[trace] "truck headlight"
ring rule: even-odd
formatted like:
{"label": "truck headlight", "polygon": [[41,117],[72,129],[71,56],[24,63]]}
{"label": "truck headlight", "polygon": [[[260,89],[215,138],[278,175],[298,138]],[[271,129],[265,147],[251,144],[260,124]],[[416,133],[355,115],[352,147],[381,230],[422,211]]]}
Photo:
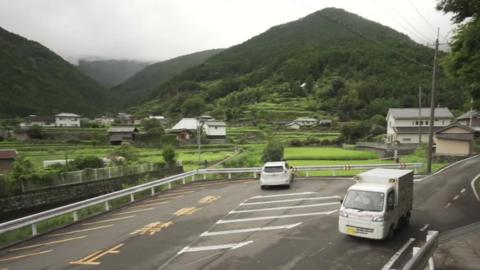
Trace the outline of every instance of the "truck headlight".
{"label": "truck headlight", "polygon": [[339,216],[343,217],[348,218],[348,215],[346,211],[344,210],[340,210],[339,212]]}
{"label": "truck headlight", "polygon": [[372,220],[374,222],[383,222],[384,220],[384,216],[379,216],[377,217],[373,217]]}

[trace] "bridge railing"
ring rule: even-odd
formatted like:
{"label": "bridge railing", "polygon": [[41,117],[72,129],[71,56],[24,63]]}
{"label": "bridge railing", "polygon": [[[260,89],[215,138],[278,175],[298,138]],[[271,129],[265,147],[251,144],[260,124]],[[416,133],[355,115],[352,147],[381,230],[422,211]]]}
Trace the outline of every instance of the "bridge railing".
{"label": "bridge railing", "polygon": [[414,248],[413,256],[405,265],[402,270],[434,270],[433,255],[438,245],[438,241],[439,233],[438,231],[428,231],[426,243],[422,247],[418,248]]}
{"label": "bridge railing", "polygon": [[[79,221],[79,211],[91,207],[101,205],[104,212],[111,210],[112,208],[110,203],[115,200],[124,197],[128,198],[127,204],[133,202],[138,199],[137,195],[147,192],[152,196],[156,194],[160,188],[171,189],[173,184],[180,182],[185,185],[188,181],[197,181],[196,177],[202,175],[226,175],[230,180],[233,174],[242,174],[251,173],[255,179],[261,171],[261,167],[251,167],[249,168],[231,168],[209,169],[200,169],[171,176],[156,180],[118,191],[88,199],[63,206],[6,222],[0,224],[0,247],[11,244],[19,241],[12,241],[8,242],[2,241],[2,234],[30,226],[30,233],[21,237],[12,237],[15,239],[24,240],[39,234],[37,224],[48,220],[66,215],[71,215],[71,223]],[[341,165],[319,166],[301,166],[295,167],[296,171],[301,172],[342,170],[364,170],[376,168],[416,169],[423,167],[422,163],[400,163],[398,164],[379,164],[357,165]]]}

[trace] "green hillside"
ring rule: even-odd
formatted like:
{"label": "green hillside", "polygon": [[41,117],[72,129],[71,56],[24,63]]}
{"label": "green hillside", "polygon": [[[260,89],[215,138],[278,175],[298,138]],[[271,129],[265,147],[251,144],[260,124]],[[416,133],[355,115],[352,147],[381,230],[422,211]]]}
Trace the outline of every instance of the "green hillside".
{"label": "green hillside", "polygon": [[146,67],[149,63],[145,62],[128,60],[93,60],[81,59],[78,64],[78,68],[82,73],[91,78],[101,85],[105,87],[113,87],[123,83],[135,74]]}
{"label": "green hillside", "polygon": [[208,58],[222,51],[222,49],[213,49],[182,56],[149,65],[122,84],[113,89],[118,97],[126,104],[137,104],[146,99],[156,87],[172,78],[176,75],[203,62]]}
{"label": "green hillside", "polygon": [[76,68],[48,49],[36,42],[29,40],[0,28],[0,117],[25,116],[30,114],[47,115],[57,112],[64,111],[89,115],[106,110],[105,106],[107,99],[107,91],[79,72]]}
{"label": "green hillside", "polygon": [[[333,116],[345,121],[370,117],[379,114],[384,115],[389,107],[417,106],[417,93],[420,85],[425,90],[430,90],[433,50],[416,43],[404,34],[341,9],[327,8],[293,22],[273,27],[267,31],[239,45],[230,48],[210,58],[202,64],[186,71],[156,88],[150,101],[135,108],[137,114],[143,115],[153,111],[172,116],[197,115],[204,112],[232,121],[269,121],[277,119],[290,119],[300,116]],[[439,85],[439,104],[457,109],[465,103],[464,86],[440,76]],[[428,91],[424,91],[424,102],[428,100]]]}

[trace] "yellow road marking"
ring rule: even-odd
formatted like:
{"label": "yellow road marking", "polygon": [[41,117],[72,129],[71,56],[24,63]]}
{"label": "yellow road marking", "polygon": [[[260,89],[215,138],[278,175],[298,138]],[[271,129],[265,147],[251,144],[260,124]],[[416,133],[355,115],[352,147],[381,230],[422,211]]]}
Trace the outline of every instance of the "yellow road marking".
{"label": "yellow road marking", "polygon": [[140,209],[131,211],[122,212],[113,214],[111,215],[113,216],[117,216],[121,215],[134,213],[148,211],[156,209],[153,207],[149,208]]}
{"label": "yellow road marking", "polygon": [[15,251],[27,249],[34,248],[42,246],[52,245],[66,242],[75,240],[82,239],[88,237],[85,235],[83,236],[82,236],[70,238],[54,241],[37,244],[33,245],[16,248],[9,249],[9,251]]}
{"label": "yellow road marking", "polygon": [[188,208],[183,208],[178,210],[173,214],[177,216],[190,215],[199,210],[200,210],[200,208],[192,207]]}
{"label": "yellow road marking", "polygon": [[102,263],[98,261],[97,260],[104,256],[108,254],[118,254],[120,251],[118,249],[125,245],[123,243],[118,245],[117,245],[109,249],[104,251],[102,250],[97,251],[79,260],[70,262],[70,264],[89,265],[99,265]]}
{"label": "yellow road marking", "polygon": [[96,230],[107,228],[114,226],[114,224],[110,224],[108,225],[100,226],[98,227],[90,228],[79,230],[72,231],[68,232],[60,233],[49,235],[49,237],[53,237],[58,236],[67,235],[76,233],[81,232]]}
{"label": "yellow road marking", "polygon": [[137,230],[129,234],[132,235],[136,234],[140,235],[144,235],[146,234],[153,235],[158,232],[159,232],[164,228],[166,228],[174,224],[174,223],[170,221],[165,223],[160,222],[156,222],[145,225],[142,229]]}
{"label": "yellow road marking", "polygon": [[148,203],[133,207],[129,207],[133,209],[135,208],[139,208],[153,206],[164,204],[168,203],[169,202],[171,201],[164,201],[162,202],[152,203]]}
{"label": "yellow road marking", "polygon": [[84,223],[82,224],[83,226],[87,225],[91,225],[104,223],[108,223],[114,221],[122,220],[132,218],[137,216],[135,215],[130,215],[132,216],[128,216],[116,218],[111,219],[103,220],[92,222]]}
{"label": "yellow road marking", "polygon": [[221,198],[221,196],[207,196],[203,198],[198,201],[199,203],[204,204],[208,204],[213,202]]}
{"label": "yellow road marking", "polygon": [[8,261],[13,260],[19,259],[27,257],[35,256],[44,254],[54,251],[52,250],[47,250],[45,251],[44,251],[33,253],[21,255],[12,257],[8,257],[6,258],[0,259],[0,262]]}

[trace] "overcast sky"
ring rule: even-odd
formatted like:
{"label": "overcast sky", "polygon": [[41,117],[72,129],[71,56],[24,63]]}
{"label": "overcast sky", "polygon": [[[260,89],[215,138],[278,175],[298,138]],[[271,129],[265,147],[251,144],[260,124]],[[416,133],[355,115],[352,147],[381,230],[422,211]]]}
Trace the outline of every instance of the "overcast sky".
{"label": "overcast sky", "polygon": [[139,59],[151,61],[163,60],[198,51],[215,48],[225,48],[242,42],[265,31],[275,25],[295,20],[326,7],[338,7],[391,27],[410,36],[414,40],[423,44],[434,41],[436,27],[440,27],[440,41],[445,42],[446,37],[451,36],[450,31],[452,27],[449,16],[435,10],[436,0],[0,0],[0,26],[10,31],[41,43],[69,61],[73,61],[83,57],[98,57],[110,59]]}

